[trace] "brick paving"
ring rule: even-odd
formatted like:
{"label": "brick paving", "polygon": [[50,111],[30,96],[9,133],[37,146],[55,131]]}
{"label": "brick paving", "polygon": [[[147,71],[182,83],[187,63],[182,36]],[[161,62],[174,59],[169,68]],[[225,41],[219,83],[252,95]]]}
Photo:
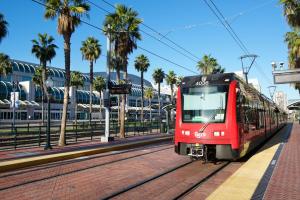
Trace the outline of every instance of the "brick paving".
{"label": "brick paving", "polygon": [[183,199],[187,200],[193,200],[197,199],[198,200],[205,199],[218,187],[237,170],[241,167],[243,163],[235,162],[237,163],[232,163],[228,166],[219,172],[214,176],[211,178],[206,182],[189,194]]}
{"label": "brick paving", "polygon": [[276,199],[280,200],[293,199],[300,199],[300,125],[294,122],[290,136],[288,140],[285,144],[278,160],[272,176],[265,193],[264,199],[268,200],[268,199],[272,200]]}
{"label": "brick paving", "polygon": [[[84,161],[76,163],[76,166],[72,165],[63,165],[55,166],[54,172],[44,171],[45,170],[37,171],[25,172],[14,176],[13,180],[16,184],[35,176],[40,176],[43,174],[53,175],[50,173],[56,173],[62,175],[59,176],[36,182],[10,188],[11,189],[0,189],[1,200],[12,199],[99,199],[114,192],[114,191],[119,190],[125,186],[138,182],[161,172],[187,162],[189,158],[175,154],[173,148],[130,159],[101,166],[91,168],[69,174],[65,174],[68,170],[80,167],[86,166],[87,162]],[[97,164],[117,159],[113,156],[108,156],[101,159],[94,159]],[[13,184],[9,182],[11,177],[7,176],[2,178],[0,185],[6,184],[9,185]],[[120,157],[125,156],[122,154],[117,155]],[[148,150],[143,150],[139,152],[145,152]]]}
{"label": "brick paving", "polygon": [[173,145],[163,145],[161,146],[151,146],[144,150],[142,150],[139,148],[126,152],[121,151],[120,154],[114,154],[114,152],[110,152],[102,154],[85,157],[80,157],[82,158],[57,162],[49,164],[41,165],[37,166],[10,172],[2,173],[0,175],[0,190],[17,185],[49,178],[50,177],[58,176],[64,174],[76,174],[76,172],[94,168],[106,165],[108,163],[118,160],[125,159],[149,153],[156,151],[162,151],[166,149],[173,149]]}

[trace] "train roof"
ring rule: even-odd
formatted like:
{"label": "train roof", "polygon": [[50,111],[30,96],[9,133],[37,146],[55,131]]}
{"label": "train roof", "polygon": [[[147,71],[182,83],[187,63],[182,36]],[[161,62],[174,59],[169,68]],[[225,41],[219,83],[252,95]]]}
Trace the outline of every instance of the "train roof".
{"label": "train roof", "polygon": [[238,78],[236,74],[234,73],[220,73],[216,74],[204,75],[188,76],[184,77],[182,81],[182,86],[194,86],[198,85],[215,84],[225,84],[230,82],[233,80],[237,80]]}

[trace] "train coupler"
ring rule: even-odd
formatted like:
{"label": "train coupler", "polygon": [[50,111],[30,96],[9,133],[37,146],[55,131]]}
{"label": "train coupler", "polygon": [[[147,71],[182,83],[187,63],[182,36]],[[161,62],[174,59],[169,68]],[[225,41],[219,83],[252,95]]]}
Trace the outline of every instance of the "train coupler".
{"label": "train coupler", "polygon": [[190,147],[190,151],[188,155],[192,158],[195,159],[201,159],[205,161],[206,163],[207,159],[207,146],[202,144],[195,144]]}

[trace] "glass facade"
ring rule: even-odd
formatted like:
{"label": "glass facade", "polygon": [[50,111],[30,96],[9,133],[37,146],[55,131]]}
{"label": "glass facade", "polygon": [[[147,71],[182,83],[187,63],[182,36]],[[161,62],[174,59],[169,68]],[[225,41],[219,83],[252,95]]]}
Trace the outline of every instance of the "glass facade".
{"label": "glass facade", "polygon": [[[5,76],[0,76],[0,119],[11,119],[12,115],[12,109],[9,107],[10,103],[10,95],[12,91],[12,80],[16,81],[20,83],[16,90],[19,94],[21,102],[20,103],[21,107],[17,110],[24,113],[17,119],[23,119],[27,118],[34,119],[41,119],[42,88],[32,83],[32,78],[39,64],[30,63],[16,60],[11,60],[13,70],[12,74]],[[51,115],[53,119],[59,119],[62,107],[64,96],[64,91],[65,73],[63,69],[48,67],[50,76],[53,80],[54,86],[48,89],[52,96],[51,103],[55,103],[51,108]],[[78,114],[82,120],[87,116],[88,109],[88,105],[90,101],[89,83],[90,81],[88,72],[87,74],[83,74],[84,80],[84,86],[79,90],[74,92],[75,87],[71,90],[69,103],[72,104],[75,102],[74,98],[75,96],[77,104],[85,104],[78,107]],[[128,107],[141,107],[141,95],[142,95],[140,83],[140,77],[128,73],[128,77],[132,84],[132,88],[131,92],[128,96]],[[96,93],[92,93],[92,103],[94,106],[95,112],[99,112],[99,108],[100,100]],[[110,106],[114,107],[118,106],[117,95],[111,95],[110,102]],[[93,77],[101,76],[106,77],[106,72],[95,72]],[[73,118],[75,115],[73,109],[75,105],[69,105],[69,110],[70,114]],[[116,84],[116,73],[112,71],[111,77],[113,84]],[[152,87],[151,83],[144,79],[144,88]],[[152,104],[157,103],[157,92],[154,90],[154,97],[152,100]],[[144,106],[148,106],[148,100],[145,99]],[[164,99],[166,95],[161,94],[162,99]],[[44,98],[44,102],[46,102],[47,98]],[[115,110],[111,112],[116,112]]]}

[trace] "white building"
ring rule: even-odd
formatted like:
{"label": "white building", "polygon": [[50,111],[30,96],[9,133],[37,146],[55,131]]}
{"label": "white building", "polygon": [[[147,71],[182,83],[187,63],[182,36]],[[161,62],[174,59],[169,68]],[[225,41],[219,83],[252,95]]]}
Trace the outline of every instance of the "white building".
{"label": "white building", "polygon": [[281,108],[287,111],[287,103],[288,103],[287,99],[287,95],[282,91],[277,91],[274,93],[273,100],[280,108]]}

